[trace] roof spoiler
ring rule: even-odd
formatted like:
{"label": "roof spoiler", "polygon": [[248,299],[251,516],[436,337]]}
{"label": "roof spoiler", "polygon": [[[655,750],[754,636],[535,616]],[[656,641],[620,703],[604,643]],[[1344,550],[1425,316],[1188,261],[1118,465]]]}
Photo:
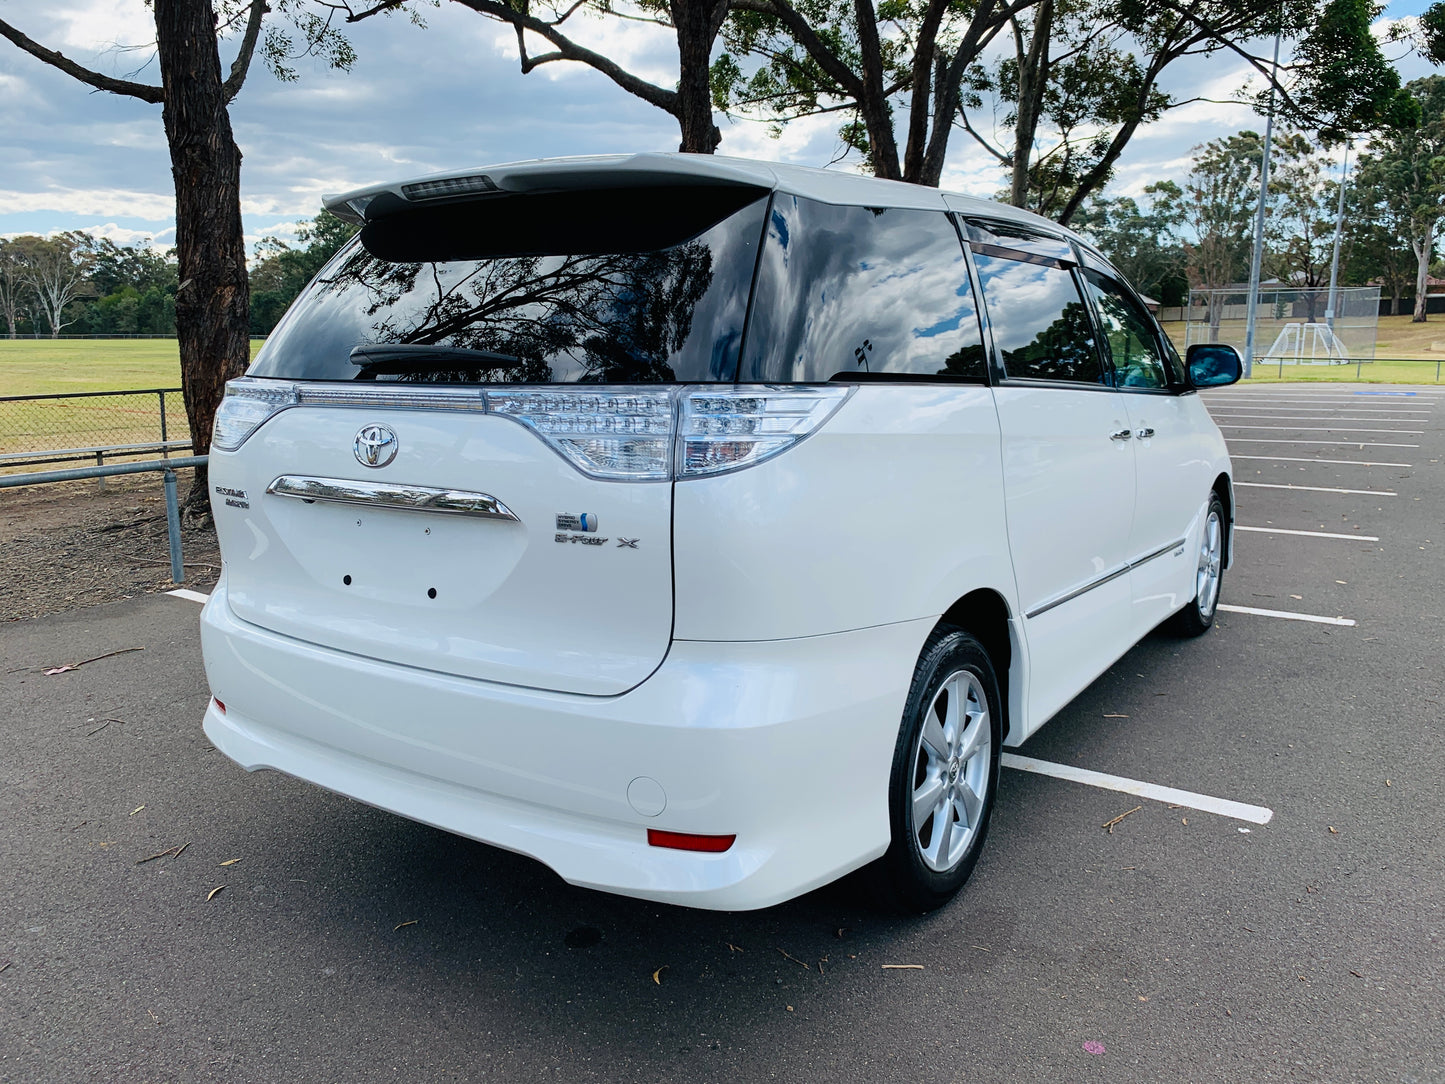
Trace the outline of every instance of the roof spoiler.
{"label": "roof spoiler", "polygon": [[636,188],[657,185],[740,186],[771,190],[777,181],[768,165],[692,154],[641,154],[540,160],[434,174],[399,183],[371,185],[337,195],[323,196],[323,207],[343,220],[360,225],[428,202],[473,200],[508,194],[529,194],[586,189]]}

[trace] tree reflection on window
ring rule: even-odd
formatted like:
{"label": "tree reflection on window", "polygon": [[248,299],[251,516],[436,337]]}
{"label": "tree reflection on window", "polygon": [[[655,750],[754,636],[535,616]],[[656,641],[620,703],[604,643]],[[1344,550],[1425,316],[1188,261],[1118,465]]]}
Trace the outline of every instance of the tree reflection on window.
{"label": "tree reflection on window", "polygon": [[1151,327],[1130,301],[1109,281],[1091,271],[1086,273],[1089,290],[1097,307],[1114,368],[1116,385],[1122,387],[1162,388],[1168,385],[1167,369],[1158,349]]}
{"label": "tree reflection on window", "polygon": [[1101,382],[1100,368],[1087,312],[1081,301],[1072,301],[1066,304],[1058,316],[1038,332],[1032,341],[1017,349],[1004,351],[1005,370],[1011,375],[1078,382]]}
{"label": "tree reflection on window", "polygon": [[1103,377],[1090,316],[1069,269],[1053,261],[1022,255],[1017,259],[976,252],[975,259],[995,340],[1009,377],[1101,384]]}
{"label": "tree reflection on window", "polygon": [[570,381],[625,383],[669,382],[676,378],[671,362],[692,332],[694,312],[713,281],[713,252],[708,244],[698,241],[655,252],[579,256],[525,256],[442,263],[392,263],[356,248],[350,258],[315,282],[313,300],[349,313],[356,344],[402,344],[484,352],[476,367],[459,367],[456,353],[429,361],[422,350],[410,361],[357,366],[356,378],[418,382],[527,383]]}

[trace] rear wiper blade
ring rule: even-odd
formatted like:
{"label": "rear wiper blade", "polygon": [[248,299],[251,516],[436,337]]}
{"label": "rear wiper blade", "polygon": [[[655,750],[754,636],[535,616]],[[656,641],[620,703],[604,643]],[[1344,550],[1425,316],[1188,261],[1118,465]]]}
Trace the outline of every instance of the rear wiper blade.
{"label": "rear wiper blade", "polygon": [[372,373],[403,373],[436,368],[436,362],[464,363],[457,368],[473,369],[515,368],[526,364],[522,358],[484,350],[425,344],[365,344],[354,347],[348,355],[352,364]]}

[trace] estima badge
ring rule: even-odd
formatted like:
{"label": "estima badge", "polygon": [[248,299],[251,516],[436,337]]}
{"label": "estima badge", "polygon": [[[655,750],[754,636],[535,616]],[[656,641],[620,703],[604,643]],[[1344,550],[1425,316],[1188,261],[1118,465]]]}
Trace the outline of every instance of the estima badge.
{"label": "estima badge", "polygon": [[394,460],[399,450],[399,441],[394,431],[386,425],[373,424],[363,427],[357,434],[354,441],[354,451],[356,459],[364,466],[378,468],[386,466]]}
{"label": "estima badge", "polygon": [[598,519],[596,515],[591,513],[575,514],[567,514],[559,513],[556,517],[556,530],[563,530],[580,531],[594,533],[598,530]]}

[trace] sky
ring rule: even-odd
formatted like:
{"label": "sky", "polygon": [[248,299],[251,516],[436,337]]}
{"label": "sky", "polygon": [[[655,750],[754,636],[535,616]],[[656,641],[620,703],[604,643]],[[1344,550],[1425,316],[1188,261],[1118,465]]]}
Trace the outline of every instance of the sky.
{"label": "sky", "polygon": [[[347,29],[358,58],[350,73],[333,72],[306,59],[297,64],[298,81],[281,84],[257,60],[230,113],[242,155],[242,206],[248,243],[269,236],[294,241],[297,222],[315,216],[323,194],[449,169],[560,155],[676,150],[676,121],[583,65],[556,63],[521,75],[512,31],[446,0],[425,13],[426,29],[399,18],[376,18]],[[159,106],[91,90],[0,38],[0,236],[83,229],[123,243],[174,243],[173,189]],[[30,37],[97,71],[138,81],[158,82],[149,12],[141,0],[0,0],[0,16]],[[1135,135],[1109,189],[1132,194],[1155,179],[1187,173],[1192,146],[1263,122],[1247,105],[1198,102],[1172,111]],[[719,153],[827,167],[840,156],[837,115],[792,123],[778,140],[761,123],[720,119],[724,137]],[[675,41],[667,30],[592,19],[577,36],[639,75],[666,86],[675,83]],[[1246,82],[1249,70],[1227,53],[1171,67],[1163,87],[1178,97],[1232,98]],[[986,197],[1005,182],[993,160],[957,130],[952,139],[942,187]],[[1384,21],[1419,14],[1428,0],[1397,0],[1384,11]],[[1435,70],[1412,54],[1398,64],[1407,81]],[[222,67],[228,71],[236,42],[222,46]],[[857,169],[856,159],[837,162],[831,168]]]}

